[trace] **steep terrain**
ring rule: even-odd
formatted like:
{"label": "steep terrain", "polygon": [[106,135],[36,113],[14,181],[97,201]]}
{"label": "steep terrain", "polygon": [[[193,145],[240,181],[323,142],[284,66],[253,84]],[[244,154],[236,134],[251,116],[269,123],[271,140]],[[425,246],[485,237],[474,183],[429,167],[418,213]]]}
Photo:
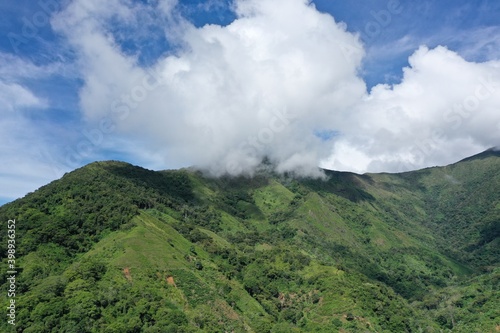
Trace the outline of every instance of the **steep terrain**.
{"label": "steep terrain", "polygon": [[[2,267],[7,271],[7,220],[16,219],[16,327],[1,320],[0,331],[35,332],[421,332],[497,332],[500,328],[499,296],[500,172],[499,152],[488,151],[452,165],[399,174],[357,174],[326,171],[327,180],[300,179],[289,175],[276,175],[263,169],[253,177],[210,179],[193,170],[155,172],[120,162],[96,162],[77,170],[23,198],[0,208],[0,220],[5,231],[0,236]],[[9,301],[6,297],[9,283],[3,278],[1,304],[6,309]]]}

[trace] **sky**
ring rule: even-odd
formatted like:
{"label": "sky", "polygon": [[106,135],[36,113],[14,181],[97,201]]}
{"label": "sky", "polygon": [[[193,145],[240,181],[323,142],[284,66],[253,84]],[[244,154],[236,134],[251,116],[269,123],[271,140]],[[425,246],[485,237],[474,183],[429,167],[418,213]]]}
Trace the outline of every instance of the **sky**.
{"label": "sky", "polygon": [[0,205],[22,196],[70,171],[97,160],[120,160],[156,170],[196,166],[212,176],[252,174],[264,158],[269,158],[277,172],[292,172],[301,176],[323,177],[318,167],[355,172],[401,172],[439,165],[446,165],[500,144],[500,2],[496,0],[437,0],[427,1],[391,0],[208,0],[111,0],[104,2],[96,0],[5,0],[0,5]]}

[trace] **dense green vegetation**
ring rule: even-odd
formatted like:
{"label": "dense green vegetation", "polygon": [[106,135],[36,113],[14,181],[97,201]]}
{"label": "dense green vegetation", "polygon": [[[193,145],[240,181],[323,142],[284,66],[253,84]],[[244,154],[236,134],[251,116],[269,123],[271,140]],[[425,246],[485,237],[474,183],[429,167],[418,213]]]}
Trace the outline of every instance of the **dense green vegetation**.
{"label": "dense green vegetation", "polygon": [[[499,294],[500,266],[500,155],[489,151],[453,165],[400,174],[356,174],[327,171],[328,180],[301,179],[262,171],[251,177],[207,179],[200,172],[185,170],[156,172],[119,162],[97,162],[77,170],[23,198],[0,208],[0,220],[5,231],[0,236],[2,268],[7,271],[7,220],[16,218],[16,253],[18,269],[16,284],[16,327],[0,321],[1,332],[353,332],[495,332],[500,329]],[[1,282],[1,305],[6,309],[8,284],[5,277]]]}

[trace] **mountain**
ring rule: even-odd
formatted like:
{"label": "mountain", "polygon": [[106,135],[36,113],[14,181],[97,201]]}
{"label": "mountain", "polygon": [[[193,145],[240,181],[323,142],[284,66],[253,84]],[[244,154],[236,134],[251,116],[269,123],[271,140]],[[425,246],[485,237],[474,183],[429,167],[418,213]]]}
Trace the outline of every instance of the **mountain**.
{"label": "mountain", "polygon": [[5,310],[15,300],[15,327],[6,320],[0,322],[1,332],[361,332],[497,332],[500,328],[499,295],[500,267],[500,155],[494,151],[488,151],[449,166],[396,174],[357,174],[324,170],[327,180],[299,178],[289,174],[280,175],[261,169],[254,177],[210,178],[193,169],[153,171],[121,162],[96,162],[76,170],[22,198],[0,207],[0,218],[5,232],[0,233],[2,267],[8,273],[8,220],[15,220],[15,297],[6,297],[13,281],[6,272],[1,287],[1,303]]}

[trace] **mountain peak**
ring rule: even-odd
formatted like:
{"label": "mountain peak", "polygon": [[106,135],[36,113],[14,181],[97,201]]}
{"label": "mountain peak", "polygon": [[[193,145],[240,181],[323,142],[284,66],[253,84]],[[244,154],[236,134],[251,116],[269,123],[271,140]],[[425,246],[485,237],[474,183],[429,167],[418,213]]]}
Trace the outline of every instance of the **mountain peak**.
{"label": "mountain peak", "polygon": [[491,157],[500,157],[500,147],[496,146],[498,147],[492,147],[482,152],[472,156],[466,158],[459,161],[458,163],[463,162],[471,161],[475,160],[488,158]]}

